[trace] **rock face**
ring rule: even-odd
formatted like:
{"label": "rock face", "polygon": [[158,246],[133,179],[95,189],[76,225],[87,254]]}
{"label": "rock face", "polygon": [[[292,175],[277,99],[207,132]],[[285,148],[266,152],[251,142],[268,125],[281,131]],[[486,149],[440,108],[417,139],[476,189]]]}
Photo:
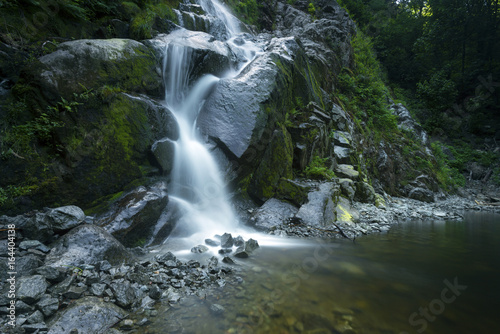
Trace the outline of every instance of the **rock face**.
{"label": "rock face", "polygon": [[55,244],[53,248],[46,258],[45,264],[53,267],[68,266],[80,266],[84,264],[94,264],[100,261],[106,260],[113,264],[117,264],[130,261],[134,258],[118,241],[102,228],[93,225],[85,224],[74,229],[59,239]]}

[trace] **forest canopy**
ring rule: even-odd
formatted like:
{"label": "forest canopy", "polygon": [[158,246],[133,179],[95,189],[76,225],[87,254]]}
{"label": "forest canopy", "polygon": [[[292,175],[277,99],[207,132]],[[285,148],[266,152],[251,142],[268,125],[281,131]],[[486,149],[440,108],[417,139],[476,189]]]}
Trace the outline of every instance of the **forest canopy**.
{"label": "forest canopy", "polygon": [[428,130],[437,134],[452,131],[459,133],[466,132],[483,136],[494,135],[496,128],[491,126],[491,121],[498,118],[500,83],[500,0],[340,0],[361,29],[373,39],[373,46],[386,71],[388,79],[396,93],[401,93],[406,99],[414,104],[412,108]]}

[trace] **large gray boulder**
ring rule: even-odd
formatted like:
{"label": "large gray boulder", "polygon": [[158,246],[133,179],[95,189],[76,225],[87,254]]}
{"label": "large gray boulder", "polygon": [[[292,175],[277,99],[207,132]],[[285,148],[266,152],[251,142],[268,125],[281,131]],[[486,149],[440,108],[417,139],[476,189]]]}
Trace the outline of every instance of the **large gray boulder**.
{"label": "large gray boulder", "polygon": [[83,93],[86,89],[101,87],[106,84],[120,87],[127,91],[148,93],[153,96],[161,96],[161,78],[156,70],[157,61],[153,52],[142,43],[129,39],[87,40],[83,39],[59,44],[56,51],[40,58],[38,63],[31,66],[28,71],[28,76],[35,80],[47,100],[57,101],[60,95],[67,99],[73,98],[73,94]]}
{"label": "large gray boulder", "polygon": [[114,237],[102,228],[94,225],[84,224],[72,230],[61,238],[54,244],[52,249],[45,259],[45,264],[54,267],[76,266],[77,267],[83,264],[88,264],[93,265],[100,261],[106,260],[115,265],[132,261],[133,257],[121,243],[117,241]]}
{"label": "large gray boulder", "polygon": [[85,220],[86,216],[82,209],[73,205],[52,209],[48,214],[48,216],[51,222],[52,228],[54,232],[60,232],[67,231],[82,224]]}
{"label": "large gray boulder", "polygon": [[136,189],[117,201],[113,206],[110,212],[99,218],[96,223],[104,228],[126,246],[131,247],[138,246],[142,246],[152,238],[158,221],[168,203],[167,187],[165,182],[159,182],[149,187],[141,186]]}
{"label": "large gray boulder", "polygon": [[264,203],[255,213],[253,217],[251,218],[250,223],[252,226],[259,230],[266,231],[266,232],[273,228],[285,223],[287,219],[292,218],[299,210],[293,205],[287,202],[282,201],[274,198],[271,198]]}
{"label": "large gray boulder", "polygon": [[255,167],[259,162],[262,155],[273,138],[275,120],[283,119],[285,112],[289,107],[294,97],[300,97],[305,101],[316,101],[321,104],[323,96],[321,91],[315,90],[315,83],[314,74],[305,67],[301,66],[307,62],[302,49],[293,36],[288,38],[276,38],[271,41],[263,54],[258,55],[237,77],[220,80],[212,93],[208,98],[201,111],[197,121],[202,133],[214,140],[231,159],[236,159],[243,162],[245,166]]}
{"label": "large gray boulder", "polygon": [[63,311],[59,312],[48,324],[49,329],[48,333],[53,334],[65,334],[70,333],[74,328],[78,333],[99,334],[105,334],[114,325],[129,315],[128,313],[119,307],[111,303],[105,302],[96,297],[86,297],[76,301]]}
{"label": "large gray boulder", "polygon": [[323,227],[330,226],[332,222],[336,222],[336,206],[340,193],[340,187],[335,183],[329,182],[319,184],[319,187],[308,194],[309,201],[305,204],[301,206],[295,217],[302,219],[305,224],[318,227]]}

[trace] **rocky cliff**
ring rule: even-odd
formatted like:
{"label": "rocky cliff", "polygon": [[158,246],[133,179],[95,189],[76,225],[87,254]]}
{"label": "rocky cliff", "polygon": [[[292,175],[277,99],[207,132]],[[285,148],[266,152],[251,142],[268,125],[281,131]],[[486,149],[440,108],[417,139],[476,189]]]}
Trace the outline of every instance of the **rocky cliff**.
{"label": "rocky cliff", "polygon": [[[322,225],[353,215],[341,213],[354,200],[383,205],[383,194],[404,195],[431,202],[439,187],[432,168],[415,168],[403,153],[411,139],[412,151],[432,167],[433,159],[425,132],[412,120],[405,107],[392,102],[388,93],[384,107],[389,118],[399,122],[399,128],[380,129],[372,127],[369,112],[358,114],[345,107],[339,77],[347,71],[356,72],[357,60],[352,44],[357,32],[355,24],[335,1],[315,1],[314,12],[304,0],[294,2],[270,1],[259,7],[261,18],[259,26],[246,26],[247,34],[235,43],[251,41],[261,48],[257,56],[238,76],[221,80],[207,98],[196,123],[219,162],[234,193],[259,205],[273,199],[291,203],[304,219],[314,198],[319,198],[316,210],[324,212],[313,224]],[[227,42],[226,26],[195,2],[181,1],[167,3],[175,17],[157,17],[149,39],[134,40],[125,38],[85,39],[50,44],[39,57],[28,57],[16,43],[2,42],[2,79],[6,89],[2,90],[2,141],[1,186],[3,199],[1,212],[15,214],[47,206],[74,204],[87,209],[98,206],[101,211],[108,201],[118,198],[138,185],[151,185],[158,177],[167,180],[172,167],[173,145],[179,135],[175,117],[162,103],[164,91],[161,71],[165,46],[182,41],[182,46],[190,50],[195,66],[190,73],[189,82],[194,82],[204,74],[222,75],[241,60],[240,51]],[[134,37],[134,18],[127,24],[125,19],[110,37]],[[17,68],[12,64],[19,57],[29,58]]]}

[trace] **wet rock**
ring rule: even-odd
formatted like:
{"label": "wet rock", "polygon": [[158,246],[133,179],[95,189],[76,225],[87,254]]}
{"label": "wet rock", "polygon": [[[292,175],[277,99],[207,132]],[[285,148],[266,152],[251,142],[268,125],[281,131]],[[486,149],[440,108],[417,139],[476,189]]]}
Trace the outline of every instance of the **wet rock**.
{"label": "wet rock", "polygon": [[21,300],[17,300],[16,303],[16,312],[20,314],[27,314],[32,312],[35,310],[34,306],[30,305],[29,305]]}
{"label": "wet rock", "polygon": [[49,290],[51,293],[57,295],[57,294],[61,295],[65,293],[75,281],[76,280],[76,276],[75,275],[71,275],[71,276],[66,277],[63,281],[55,285],[50,287]]}
{"label": "wet rock", "polygon": [[8,225],[15,225],[19,229],[20,229],[24,237],[30,240],[37,240],[43,242],[50,240],[53,236],[54,232],[52,228],[51,222],[46,212],[36,211],[37,212],[17,216],[13,217],[4,216],[0,216],[0,226],[6,229]]}
{"label": "wet rock", "polygon": [[[194,82],[203,75],[208,74],[212,74],[216,76],[221,77],[230,67],[231,62],[235,60],[234,55],[227,44],[220,41],[214,40],[213,36],[200,31],[192,31],[184,29],[179,29],[167,35],[159,35],[153,39],[144,42],[154,49],[158,58],[163,54],[166,47],[170,48],[181,47],[185,48],[188,56],[193,63],[198,65],[190,72],[190,80]],[[171,74],[167,72],[167,77]]]}
{"label": "wet rock", "polygon": [[[344,148],[351,148],[353,142],[352,137],[350,133],[345,131],[335,131],[333,137],[335,147]],[[335,117],[339,117],[341,116],[337,116]]]}
{"label": "wet rock", "polygon": [[35,275],[31,276],[25,276],[18,279],[16,283],[17,287],[16,292],[16,297],[22,301],[27,303],[32,304],[41,298],[45,292],[48,286],[48,284],[44,277],[40,275]]}
{"label": "wet rock", "polygon": [[359,220],[359,212],[355,208],[351,206],[350,202],[347,199],[340,197],[335,210],[336,212],[336,223],[342,225],[352,225],[356,224]]}
{"label": "wet rock", "polygon": [[408,110],[404,105],[400,103],[396,104],[393,103],[389,108],[392,113],[397,116],[398,128],[414,133],[422,144],[427,146],[429,143],[429,139],[428,135],[421,125],[418,124],[413,118]]}
{"label": "wet rock", "polygon": [[132,330],[134,325],[134,321],[130,319],[124,319],[126,320],[121,321],[118,326],[123,330],[128,331]]}
{"label": "wet rock", "polygon": [[[219,147],[238,159],[243,158],[245,165],[242,171],[258,164],[260,160],[253,157],[264,154],[274,134],[270,121],[270,113],[283,111],[282,101],[288,101],[292,82],[292,78],[287,70],[300,76],[302,72],[292,70],[294,64],[292,60],[293,56],[301,57],[301,49],[295,39],[291,38],[273,39],[266,52],[256,57],[238,77],[222,79],[217,85],[200,112],[197,122],[203,134],[215,139]],[[303,95],[312,100],[316,99],[315,95],[305,82]],[[303,82],[308,79],[302,78]]]}
{"label": "wet rock", "polygon": [[234,246],[238,247],[243,246],[244,246],[245,242],[242,236],[237,236],[239,237],[233,238],[233,242]]}
{"label": "wet rock", "polygon": [[154,300],[159,300],[162,296],[162,291],[156,284],[152,286],[149,291],[149,297]]}
{"label": "wet rock", "polygon": [[223,248],[225,249],[221,249],[217,252],[220,254],[225,255],[223,254],[228,254],[232,252],[232,249],[230,248]]}
{"label": "wet rock", "polygon": [[249,256],[249,252],[248,252],[243,248],[245,247],[238,247],[234,253],[234,256],[240,258],[248,258]]}
{"label": "wet rock", "polygon": [[177,260],[177,259],[174,254],[170,252],[166,252],[165,254],[155,256],[155,259],[157,262],[165,264],[167,261],[171,261],[176,262]]}
{"label": "wet rock", "polygon": [[225,312],[225,308],[219,304],[212,304],[210,307],[211,312],[216,315],[221,315]]}
{"label": "wet rock", "polygon": [[83,264],[95,264],[106,259],[114,264],[131,261],[133,258],[123,245],[119,243],[116,239],[103,229],[97,226],[86,224],[77,227],[59,239],[53,246],[52,251],[46,256],[45,264],[54,267],[71,265],[76,266]]}
{"label": "wet rock", "polygon": [[214,256],[212,256],[208,261],[208,267],[211,268],[217,268],[218,264],[218,258]]}
{"label": "wet rock", "polygon": [[278,226],[282,224],[289,218],[294,216],[299,210],[293,205],[289,203],[273,198],[271,198],[262,205],[254,214],[249,223],[251,225],[257,229],[267,231]]}
{"label": "wet rock", "polygon": [[210,249],[207,246],[203,245],[199,245],[197,246],[196,246],[192,248],[191,247],[191,252],[194,253],[204,253],[208,251]]}
{"label": "wet rock", "polygon": [[117,303],[120,306],[126,309],[131,307],[135,300],[136,296],[135,291],[128,280],[123,282],[114,282],[110,285]]}
{"label": "wet rock", "polygon": [[34,271],[38,274],[43,276],[48,281],[53,283],[58,282],[62,282],[66,277],[66,270],[61,268],[56,268],[48,266],[45,266],[38,268]]}
{"label": "wet rock", "polygon": [[224,248],[229,248],[233,246],[234,242],[231,234],[227,233],[224,233],[221,238],[221,247]]}
{"label": "wet rock", "polygon": [[96,269],[102,271],[109,271],[112,267],[110,263],[106,260],[104,260],[96,263]]}
{"label": "wet rock", "polygon": [[229,264],[235,264],[235,263],[230,257],[226,256],[222,259],[223,264],[224,263]]}
{"label": "wet rock", "polygon": [[38,310],[37,309],[34,313],[29,316],[26,320],[29,324],[33,324],[40,323],[44,321],[44,315]]}
{"label": "wet rock", "polygon": [[256,250],[256,249],[260,247],[257,241],[253,239],[249,239],[245,244],[245,250],[247,253],[251,253]]}
{"label": "wet rock", "polygon": [[69,299],[77,299],[81,297],[86,290],[87,292],[87,286],[70,286],[67,290],[67,291],[63,293],[63,297]]}
{"label": "wet rock", "polygon": [[71,205],[53,209],[49,211],[48,216],[51,222],[52,228],[55,233],[68,231],[84,223],[86,216],[82,209],[76,206]]}
{"label": "wet rock", "polygon": [[151,150],[158,164],[161,166],[163,174],[167,174],[170,173],[173,167],[173,163],[175,150],[175,142],[168,138],[164,138],[155,142],[152,146]]}
{"label": "wet rock", "polygon": [[73,329],[77,329],[80,333],[104,333],[112,326],[117,323],[129,314],[114,304],[104,302],[96,297],[85,297],[71,304],[68,308],[60,312],[48,323],[49,327],[49,334],[66,334]]}
{"label": "wet rock", "polygon": [[19,249],[23,250],[27,250],[33,248],[39,247],[39,246],[43,245],[40,241],[36,240],[22,240],[19,245]]}
{"label": "wet rock", "polygon": [[338,146],[334,146],[334,155],[335,161],[339,164],[347,164],[351,163],[351,149],[349,148],[342,147]]}
{"label": "wet rock", "polygon": [[356,187],[356,191],[354,199],[361,202],[366,203],[375,203],[377,197],[375,191],[372,186],[365,182],[357,182]]}
{"label": "wet rock", "polygon": [[220,242],[217,241],[212,239],[205,239],[205,244],[209,246],[216,247],[220,246]]}
{"label": "wet rock", "polygon": [[47,325],[43,322],[39,322],[41,323],[31,324],[25,324],[21,327],[28,333],[37,333],[43,331],[47,331],[48,329]]}
{"label": "wet rock", "polygon": [[147,243],[151,239],[157,223],[168,202],[167,187],[166,183],[162,182],[158,182],[153,185],[148,187],[141,186],[126,195],[116,203],[110,214],[100,218],[96,223],[104,228],[126,246],[133,247]]}
{"label": "wet rock", "polygon": [[[35,76],[45,95],[49,97],[62,96],[67,99],[71,99],[74,93],[82,93],[85,89],[96,88],[111,82],[117,83],[119,87],[127,91],[146,92],[153,96],[160,96],[161,76],[155,71],[156,60],[151,51],[143,44],[133,40],[121,39],[83,39],[58,44],[57,51],[39,58],[39,62],[43,65],[33,66],[32,72],[41,71]],[[85,88],[80,84],[85,82]]]}
{"label": "wet rock", "polygon": [[274,130],[269,143],[261,159],[257,168],[252,175],[248,189],[249,195],[263,202],[272,197],[276,194],[276,190],[282,178],[287,179],[292,178],[293,147],[292,138],[286,129],[281,130]]}

